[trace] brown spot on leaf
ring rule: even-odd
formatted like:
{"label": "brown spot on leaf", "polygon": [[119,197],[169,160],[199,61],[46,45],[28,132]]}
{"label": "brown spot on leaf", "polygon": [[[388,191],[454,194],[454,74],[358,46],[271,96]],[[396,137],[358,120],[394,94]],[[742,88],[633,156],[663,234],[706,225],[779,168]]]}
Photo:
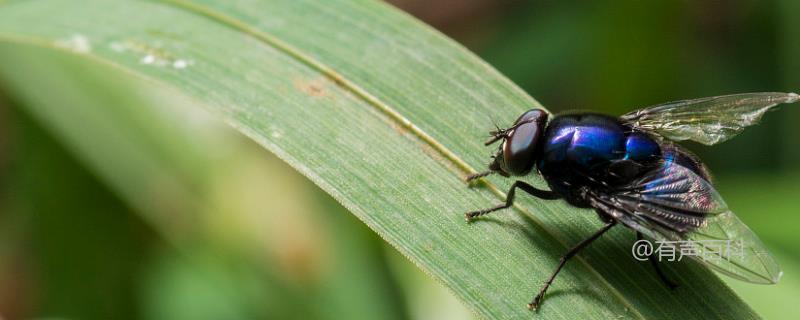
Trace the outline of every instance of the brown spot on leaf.
{"label": "brown spot on leaf", "polygon": [[328,89],[327,89],[330,83],[330,80],[323,78],[316,78],[311,80],[305,79],[298,79],[294,81],[295,87],[301,91],[311,96],[316,97],[326,97],[330,96]]}
{"label": "brown spot on leaf", "polygon": [[387,122],[394,130],[396,132],[402,135],[407,135],[409,132],[408,128],[394,121],[387,120]]}
{"label": "brown spot on leaf", "polygon": [[418,141],[422,151],[436,161],[442,164],[450,170],[460,176],[463,174],[463,171],[450,161],[443,156],[442,153],[434,148],[429,144],[425,143],[422,141]]}

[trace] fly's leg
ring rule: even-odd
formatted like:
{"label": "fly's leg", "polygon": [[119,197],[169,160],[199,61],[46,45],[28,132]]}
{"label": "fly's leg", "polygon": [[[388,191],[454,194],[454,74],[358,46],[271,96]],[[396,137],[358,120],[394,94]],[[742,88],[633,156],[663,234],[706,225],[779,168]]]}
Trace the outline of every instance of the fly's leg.
{"label": "fly's leg", "polygon": [[567,261],[574,256],[591,243],[602,235],[611,228],[616,225],[616,221],[610,221],[603,227],[588,238],[582,241],[576,245],[560,258],[559,264],[556,269],[532,301],[527,305],[530,310],[535,310],[540,306],[545,293]]}
{"label": "fly's leg", "polygon": [[528,193],[538,198],[548,200],[559,199],[560,197],[558,194],[552,191],[542,190],[538,189],[523,181],[516,181],[508,191],[505,203],[489,208],[466,213],[465,217],[468,222],[477,217],[499,210],[507,208],[513,205],[515,194],[515,190],[519,188]]}
{"label": "fly's leg", "polygon": [[493,171],[490,170],[486,171],[473,174],[466,176],[465,181],[466,183],[470,183],[471,181],[496,173]]}
{"label": "fly's leg", "polygon": [[[648,258],[654,268],[660,279],[670,290],[673,290],[679,286],[679,285],[674,282],[669,280],[662,271],[656,258],[652,253]],[[643,240],[644,238],[641,232],[637,232],[637,240]]]}

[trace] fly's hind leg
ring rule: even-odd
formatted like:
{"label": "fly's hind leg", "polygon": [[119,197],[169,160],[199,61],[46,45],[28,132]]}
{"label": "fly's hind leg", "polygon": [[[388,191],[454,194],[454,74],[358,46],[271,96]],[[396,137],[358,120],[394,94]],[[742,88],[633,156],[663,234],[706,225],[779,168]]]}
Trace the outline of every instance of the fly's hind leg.
{"label": "fly's hind leg", "polygon": [[489,208],[469,212],[464,215],[468,223],[475,218],[495,211],[507,208],[513,205],[516,188],[519,188],[528,193],[538,198],[548,200],[559,199],[560,197],[556,192],[538,189],[525,182],[517,180],[508,191],[505,203]]}
{"label": "fly's hind leg", "polygon": [[568,260],[573,257],[583,249],[597,239],[607,231],[616,225],[616,221],[612,220],[606,223],[604,227],[599,230],[589,237],[580,242],[563,255],[559,261],[559,265],[557,267],[534,298],[528,305],[528,309],[534,310],[538,309],[547,290]]}
{"label": "fly's hind leg", "polygon": [[[658,261],[655,256],[656,255],[650,254],[648,258],[656,271],[661,281],[671,290],[673,290],[679,286],[678,284],[668,279],[663,272],[660,267]],[[644,238],[642,232],[637,232],[637,240],[643,240]]]}

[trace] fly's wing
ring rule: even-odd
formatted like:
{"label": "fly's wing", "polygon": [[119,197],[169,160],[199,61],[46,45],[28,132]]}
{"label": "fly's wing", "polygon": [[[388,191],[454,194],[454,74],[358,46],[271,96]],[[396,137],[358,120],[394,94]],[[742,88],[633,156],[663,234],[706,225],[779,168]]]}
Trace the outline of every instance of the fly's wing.
{"label": "fly's wing", "polygon": [[626,114],[621,117],[624,123],[646,131],[654,132],[674,141],[691,140],[708,145],[713,145],[728,140],[743,131],[745,127],[756,124],[764,113],[779,104],[786,103],[792,103],[800,100],[800,95],[793,93],[766,92],[762,93],[749,93],[710,97],[690,100],[674,101],[648,107]]}
{"label": "fly's wing", "polygon": [[728,276],[753,283],[768,284],[776,284],[782,274],[778,265],[755,234],[730,211],[721,197],[709,182],[688,168],[668,160],[662,167],[653,170],[627,186],[610,191],[591,191],[588,195],[593,206],[608,213],[627,226],[648,236],[679,255],[689,256]]}

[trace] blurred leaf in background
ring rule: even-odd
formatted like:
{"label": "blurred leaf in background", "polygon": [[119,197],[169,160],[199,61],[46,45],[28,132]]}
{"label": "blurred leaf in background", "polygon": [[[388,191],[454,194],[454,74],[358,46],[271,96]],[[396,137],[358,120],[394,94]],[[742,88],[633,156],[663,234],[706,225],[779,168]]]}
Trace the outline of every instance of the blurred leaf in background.
{"label": "blurred leaf in background", "polygon": [[[9,306],[9,318],[24,318],[33,306],[51,315],[80,315],[84,318],[104,318],[123,315],[136,319],[139,313],[135,291],[137,278],[152,241],[153,232],[143,225],[142,221],[76,162],[54,141],[29,119],[15,112],[8,120],[9,136],[14,138],[10,144],[9,173],[4,180],[6,205],[4,227],[16,232],[3,234],[12,237],[10,243],[18,243],[15,254],[2,260],[5,267],[10,268],[1,278],[21,281],[14,286],[3,290],[0,296],[19,304]],[[21,262],[26,265],[15,268],[14,264]]]}
{"label": "blurred leaf in background", "polygon": [[[4,251],[0,271],[5,271],[3,279],[16,279],[23,283],[3,281],[0,294],[3,315],[11,319],[35,316],[52,316],[82,319],[134,318],[157,319],[239,319],[243,318],[322,319],[406,319],[405,296],[388,264],[404,260],[389,259],[383,242],[329,197],[269,153],[191,106],[191,102],[175,98],[167,91],[113,77],[80,76],[87,73],[108,71],[88,64],[59,64],[50,70],[61,70],[48,79],[69,86],[73,76],[90,81],[71,85],[75,98],[92,105],[118,104],[112,114],[82,115],[98,117],[129,117],[119,110],[137,110],[139,116],[123,121],[113,121],[120,131],[131,130],[143,133],[132,144],[146,143],[154,135],[165,134],[177,140],[155,142],[156,149],[167,146],[178,149],[164,152],[192,154],[192,158],[165,157],[162,166],[188,160],[201,170],[192,170],[176,182],[183,183],[177,190],[195,190],[181,197],[155,198],[147,212],[165,210],[157,219],[170,218],[175,209],[191,205],[204,214],[187,218],[192,222],[156,223],[157,231],[144,226],[130,210],[38,126],[15,108],[5,109],[10,140],[3,199],[8,199],[4,227],[17,232],[2,234],[23,247]],[[155,115],[146,106],[160,106],[169,100],[174,113]],[[88,154],[107,160],[121,154],[95,149]],[[157,178],[160,170],[140,164],[143,175]],[[137,198],[150,191],[128,189]],[[14,264],[30,261],[34,268]],[[184,201],[188,203],[160,203],[164,201]],[[115,90],[132,90],[139,95]],[[97,96],[97,89],[107,94]]]}

